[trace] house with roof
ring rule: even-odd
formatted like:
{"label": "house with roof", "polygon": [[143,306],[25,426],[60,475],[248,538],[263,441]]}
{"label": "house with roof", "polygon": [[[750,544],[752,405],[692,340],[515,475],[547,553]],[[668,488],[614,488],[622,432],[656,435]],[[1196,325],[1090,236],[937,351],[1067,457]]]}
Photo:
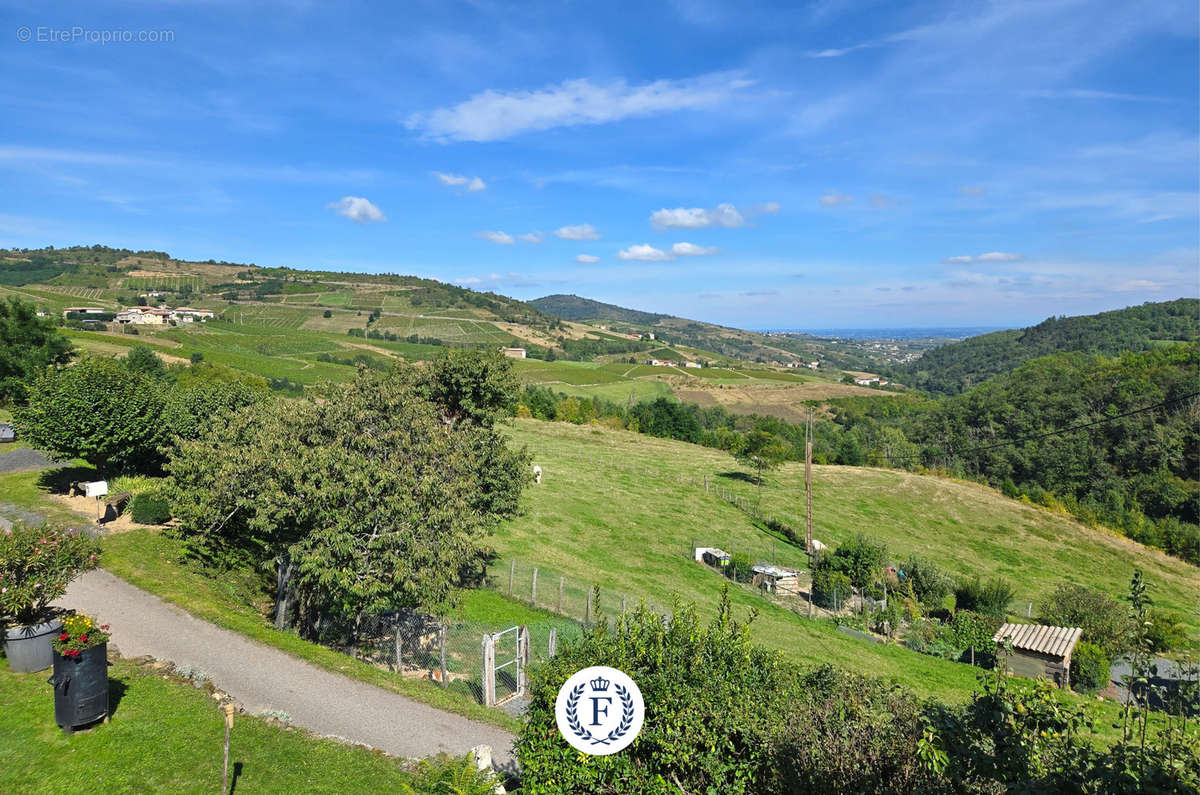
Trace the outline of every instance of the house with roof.
{"label": "house with roof", "polygon": [[1032,679],[1045,677],[1064,689],[1070,686],[1070,673],[1071,655],[1082,634],[1081,628],[1031,624],[1012,624],[1006,623],[999,628],[992,639],[997,643],[1009,643],[1013,652],[1008,656],[1007,667],[1010,673]]}
{"label": "house with roof", "polygon": [[752,567],[752,584],[771,592],[781,594],[798,595],[800,590],[797,570],[760,563]]}

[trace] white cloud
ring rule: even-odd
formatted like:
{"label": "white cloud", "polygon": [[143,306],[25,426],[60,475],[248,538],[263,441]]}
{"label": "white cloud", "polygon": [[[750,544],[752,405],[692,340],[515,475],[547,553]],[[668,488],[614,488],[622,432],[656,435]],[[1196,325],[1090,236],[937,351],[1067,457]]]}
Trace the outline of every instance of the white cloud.
{"label": "white cloud", "polygon": [[712,255],[718,253],[718,248],[701,246],[687,242],[679,242],[672,245],[672,254],[679,256],[697,256]]}
{"label": "white cloud", "polygon": [[512,245],[515,241],[512,236],[502,231],[494,231],[488,230],[480,233],[478,236],[490,242],[502,245]]}
{"label": "white cloud", "polygon": [[467,277],[463,278],[457,278],[453,280],[457,284],[479,284],[483,281],[476,277]]}
{"label": "white cloud", "polygon": [[675,257],[672,253],[656,248],[647,244],[638,244],[630,246],[626,249],[619,251],[617,256],[623,260],[650,261],[669,261]]}
{"label": "white cloud", "polygon": [[436,171],[432,172],[443,185],[455,187],[464,187],[467,192],[475,192],[485,190],[487,187],[486,183],[479,177],[470,177],[459,175],[444,173]]}
{"label": "white cloud", "polygon": [[326,205],[326,209],[333,209],[340,215],[359,224],[363,224],[386,221],[386,217],[379,208],[367,199],[362,197],[346,196],[336,202],[332,202]]}
{"label": "white cloud", "polygon": [[600,235],[591,224],[579,224],[581,225],[566,226],[559,228],[554,232],[555,236],[561,239],[574,241],[595,240],[600,240]]}
{"label": "white cloud", "polygon": [[949,264],[962,264],[974,262],[1014,262],[1023,259],[1023,255],[1018,253],[997,251],[976,255],[962,255],[947,257],[942,261]]}
{"label": "white cloud", "polygon": [[659,229],[674,228],[698,229],[718,226],[728,228],[737,228],[745,225],[745,218],[732,204],[722,203],[713,209],[695,208],[678,208],[670,209],[664,208],[651,213],[650,223]]}
{"label": "white cloud", "polygon": [[780,204],[776,202],[768,202],[759,206],[760,212],[771,214],[778,212],[781,208]]}
{"label": "white cloud", "polygon": [[820,197],[819,201],[823,206],[830,207],[841,206],[849,204],[853,202],[853,197],[846,195],[834,190]]}
{"label": "white cloud", "polygon": [[454,106],[411,114],[405,122],[408,128],[420,131],[425,137],[442,142],[463,141],[485,142],[505,139],[527,132],[582,125],[592,125],[680,110],[709,107],[722,102],[750,83],[731,73],[718,73],[685,80],[660,80],[638,86],[630,86],[620,79],[600,86],[585,78],[570,80],[538,90],[505,92],[488,89]]}
{"label": "white cloud", "polygon": [[543,237],[541,232],[532,232],[518,235],[517,238],[522,242],[537,244],[543,243]]}
{"label": "white cloud", "polygon": [[579,254],[574,258],[576,262],[583,264],[593,264],[599,261],[601,259],[597,256],[586,254]]}

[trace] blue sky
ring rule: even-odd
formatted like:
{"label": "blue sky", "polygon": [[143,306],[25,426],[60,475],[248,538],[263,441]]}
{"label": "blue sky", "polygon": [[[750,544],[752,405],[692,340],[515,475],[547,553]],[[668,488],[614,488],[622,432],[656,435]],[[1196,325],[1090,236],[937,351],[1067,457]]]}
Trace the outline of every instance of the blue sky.
{"label": "blue sky", "polygon": [[749,328],[1011,325],[1200,293],[1200,228],[1197,7],[1194,0],[907,3],[842,0],[773,4],[679,0],[673,3],[519,2],[334,3],[177,0],[157,3],[7,3],[1,11],[0,246],[94,244],[167,250],[178,257],[422,275],[524,298],[563,292]]}

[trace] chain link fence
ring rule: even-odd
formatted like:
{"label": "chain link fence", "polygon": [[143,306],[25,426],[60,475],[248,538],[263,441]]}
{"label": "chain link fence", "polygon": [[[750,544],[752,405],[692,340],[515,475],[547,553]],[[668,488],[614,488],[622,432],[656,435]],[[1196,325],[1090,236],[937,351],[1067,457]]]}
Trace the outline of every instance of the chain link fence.
{"label": "chain link fence", "polygon": [[[642,597],[616,590],[602,588],[598,584],[566,576],[554,570],[515,559],[497,561],[489,570],[486,585],[511,598],[524,602],[534,607],[567,617],[586,627],[594,625],[603,617],[611,618],[639,606],[644,601]],[[646,608],[662,615],[669,615],[671,611],[656,603],[645,601]]]}

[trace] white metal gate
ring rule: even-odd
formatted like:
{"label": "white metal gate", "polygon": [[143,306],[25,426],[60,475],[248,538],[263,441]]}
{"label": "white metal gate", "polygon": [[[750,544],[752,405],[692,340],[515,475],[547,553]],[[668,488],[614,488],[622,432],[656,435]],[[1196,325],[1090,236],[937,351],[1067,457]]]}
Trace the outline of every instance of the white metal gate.
{"label": "white metal gate", "polygon": [[529,661],[529,632],[526,626],[514,626],[497,633],[484,635],[482,641],[483,665],[482,686],[484,703],[488,706],[498,706],[514,698],[524,697],[527,687],[527,668]]}

